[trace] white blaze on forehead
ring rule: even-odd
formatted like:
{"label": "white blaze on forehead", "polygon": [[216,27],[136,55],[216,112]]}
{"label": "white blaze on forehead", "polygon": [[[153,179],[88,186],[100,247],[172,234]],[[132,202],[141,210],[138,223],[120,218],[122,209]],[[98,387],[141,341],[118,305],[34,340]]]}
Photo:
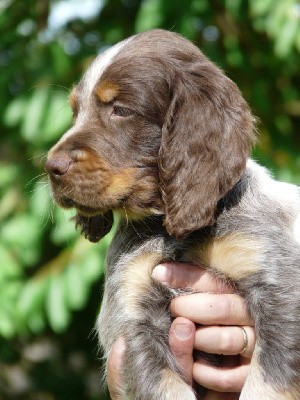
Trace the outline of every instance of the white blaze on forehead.
{"label": "white blaze on forehead", "polygon": [[132,37],[131,37],[115,45],[96,58],[90,66],[84,76],[82,82],[82,87],[84,92],[84,96],[90,97],[94,88],[96,84],[99,80],[101,76],[106,69],[111,63],[113,59],[121,50],[126,44],[132,40]]}
{"label": "white blaze on forehead", "polygon": [[75,125],[64,134],[55,147],[57,147],[68,138],[77,132],[81,129],[83,129],[86,123],[89,119],[89,108],[88,106],[90,98],[95,86],[99,80],[101,76],[105,70],[111,63],[113,59],[121,50],[126,44],[132,40],[132,37],[131,37],[117,44],[110,48],[102,54],[97,57],[89,67],[82,79],[82,91],[80,94],[81,99],[85,106],[80,108],[79,114],[76,119]]}

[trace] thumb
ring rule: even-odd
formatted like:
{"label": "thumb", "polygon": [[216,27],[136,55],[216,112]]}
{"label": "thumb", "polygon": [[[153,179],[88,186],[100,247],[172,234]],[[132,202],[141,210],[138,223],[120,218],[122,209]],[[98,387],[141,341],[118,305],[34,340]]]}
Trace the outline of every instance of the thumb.
{"label": "thumb", "polygon": [[170,329],[169,336],[169,342],[171,350],[176,360],[177,364],[179,368],[186,380],[188,384],[192,385],[193,379],[193,366],[194,362],[193,357],[193,350],[195,335],[196,328],[193,322],[187,319],[182,317],[177,317],[173,322]]}

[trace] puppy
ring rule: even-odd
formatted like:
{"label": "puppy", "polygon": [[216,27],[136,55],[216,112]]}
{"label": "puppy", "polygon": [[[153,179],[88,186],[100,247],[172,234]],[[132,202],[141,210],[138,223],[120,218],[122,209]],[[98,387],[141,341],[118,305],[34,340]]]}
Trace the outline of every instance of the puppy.
{"label": "puppy", "polygon": [[[210,271],[233,283],[239,293],[244,296],[255,325],[257,341],[247,380],[239,399],[262,400],[300,399],[300,204],[299,189],[295,186],[274,181],[267,171],[248,157],[255,140],[254,118],[235,84],[191,43],[177,34],[161,30],[153,30],[132,37],[116,45],[96,58],[69,97],[74,114],[74,125],[49,152],[46,168],[50,176],[54,198],[60,207],[77,209],[76,225],[91,242],[98,242],[113,226],[113,213],[120,215],[120,223],[107,257],[107,276],[102,308],[98,323],[101,344],[107,357],[116,339],[123,335],[127,345],[123,366],[123,399],[150,400],[195,400],[197,396],[181,375],[167,343],[171,319],[168,309],[170,301],[177,293],[154,281],[150,275],[154,267],[165,260],[207,265]],[[203,398],[206,390],[199,390],[197,398]]]}

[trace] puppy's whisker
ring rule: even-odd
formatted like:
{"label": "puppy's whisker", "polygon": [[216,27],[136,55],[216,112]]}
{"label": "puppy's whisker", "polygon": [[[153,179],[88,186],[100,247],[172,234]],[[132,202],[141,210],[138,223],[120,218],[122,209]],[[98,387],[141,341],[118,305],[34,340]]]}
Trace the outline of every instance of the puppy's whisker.
{"label": "puppy's whisker", "polygon": [[27,160],[30,161],[35,159],[40,158],[41,160],[46,159],[48,152],[44,152],[46,153],[39,154],[32,157]]}
{"label": "puppy's whisker", "polygon": [[28,182],[27,183],[25,186],[26,187],[36,180],[40,178],[40,177],[44,177],[48,174],[46,172],[44,173],[42,173],[38,175],[33,178]]}

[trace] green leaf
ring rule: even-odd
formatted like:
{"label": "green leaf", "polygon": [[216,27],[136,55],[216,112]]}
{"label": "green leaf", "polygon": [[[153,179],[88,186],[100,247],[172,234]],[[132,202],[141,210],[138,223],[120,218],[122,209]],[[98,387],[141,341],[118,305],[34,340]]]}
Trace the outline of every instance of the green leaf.
{"label": "green leaf", "polygon": [[61,45],[56,42],[52,42],[50,46],[49,47],[53,61],[53,72],[57,74],[59,76],[64,76],[64,74],[68,74],[69,71],[72,71],[72,61],[71,57],[68,56],[61,46]]}
{"label": "green leaf", "polygon": [[49,290],[46,302],[46,311],[51,328],[57,333],[62,333],[67,327],[70,321],[70,313],[67,306],[65,295],[65,289],[64,282],[61,275],[56,274],[51,276]]}
{"label": "green leaf", "polygon": [[237,18],[238,18],[241,11],[242,0],[225,0],[226,7],[226,11],[231,13]]}
{"label": "green leaf", "polygon": [[18,328],[20,329],[23,326],[20,320],[20,316],[16,307],[17,298],[22,286],[22,282],[20,280],[12,279],[8,279],[0,285],[0,319],[1,317],[0,326],[0,331],[2,335],[9,338],[15,334]]}
{"label": "green leaf", "polygon": [[23,96],[19,96],[12,100],[9,104],[5,111],[3,119],[6,126],[11,127],[17,126],[21,121],[24,114],[26,103],[26,98]]}
{"label": "green leaf", "polygon": [[48,182],[48,178],[45,178],[45,180],[40,180],[34,185],[33,192],[32,196],[30,200],[30,209],[33,215],[40,217],[45,224],[51,216],[51,212],[52,212],[51,208],[53,204],[52,202],[51,195],[50,190],[51,192],[50,186]]}
{"label": "green leaf", "polygon": [[144,0],[141,4],[136,20],[135,27],[136,32],[141,32],[155,28],[161,26],[163,21],[163,15],[161,11],[161,4],[160,0]]}
{"label": "green leaf", "polygon": [[86,257],[82,260],[81,267],[83,279],[90,285],[96,281],[100,276],[104,274],[104,258],[102,254],[100,252],[100,255],[97,247],[94,251],[89,251]]}
{"label": "green leaf", "polygon": [[269,11],[273,5],[274,1],[274,0],[252,0],[250,3],[251,11],[253,15],[258,16],[264,15],[269,12]]}
{"label": "green leaf", "polygon": [[66,299],[68,305],[71,309],[78,310],[82,308],[85,304],[87,300],[88,294],[89,286],[83,278],[82,280],[82,266],[71,263],[66,269],[64,279],[65,283]]}
{"label": "green leaf", "polygon": [[208,0],[200,0],[202,1],[197,0],[193,0],[191,4],[191,8],[194,13],[195,14],[199,16],[200,15],[205,13],[210,6]]}
{"label": "green leaf", "polygon": [[13,164],[0,164],[0,188],[3,188],[8,186],[19,176],[21,172],[18,166]]}
{"label": "green leaf", "polygon": [[21,267],[20,266],[9,251],[0,243],[0,258],[1,262],[0,275],[0,282],[6,281],[10,279],[17,278],[21,277],[22,275]]}
{"label": "green leaf", "polygon": [[44,87],[38,87],[34,89],[32,94],[28,102],[27,107],[25,111],[23,122],[21,129],[21,136],[28,141],[33,142],[40,134],[40,130],[42,123],[44,117],[46,112],[49,99],[50,88],[46,86]]}
{"label": "green leaf", "polygon": [[74,221],[70,220],[74,217],[74,210],[62,210],[57,207],[54,210],[54,214],[56,222],[55,226],[51,232],[51,239],[54,243],[59,245],[61,244],[68,243],[78,237],[79,233],[76,231]]}
{"label": "green leaf", "polygon": [[1,335],[7,339],[11,339],[14,335],[16,331],[16,329],[12,315],[2,308],[0,308],[0,331]]}
{"label": "green leaf", "polygon": [[37,261],[40,250],[40,240],[42,233],[40,225],[40,219],[32,215],[23,213],[25,214],[18,214],[6,222],[0,231],[0,240],[7,245],[8,249],[16,254],[19,260],[21,260],[26,265],[32,265]]}
{"label": "green leaf", "polygon": [[17,305],[20,315],[22,315],[25,320],[33,313],[42,309],[47,295],[48,287],[48,279],[42,279],[36,280],[32,279],[25,284],[21,290]]}
{"label": "green leaf", "polygon": [[41,311],[43,310],[35,310],[27,317],[26,321],[27,325],[31,331],[32,332],[35,334],[39,334],[44,330],[45,326],[45,317],[43,312]]}
{"label": "green leaf", "polygon": [[280,33],[277,37],[277,39],[275,45],[275,50],[278,55],[282,57],[286,57],[291,51],[291,49],[295,41],[300,28],[300,23],[298,18],[289,18],[291,19],[287,20]]}
{"label": "green leaf", "polygon": [[52,141],[59,138],[64,132],[70,126],[72,118],[72,113],[67,99],[69,94],[66,92],[54,91],[51,93],[49,105],[47,110],[45,120],[41,129],[42,138],[43,142],[47,142]]}

